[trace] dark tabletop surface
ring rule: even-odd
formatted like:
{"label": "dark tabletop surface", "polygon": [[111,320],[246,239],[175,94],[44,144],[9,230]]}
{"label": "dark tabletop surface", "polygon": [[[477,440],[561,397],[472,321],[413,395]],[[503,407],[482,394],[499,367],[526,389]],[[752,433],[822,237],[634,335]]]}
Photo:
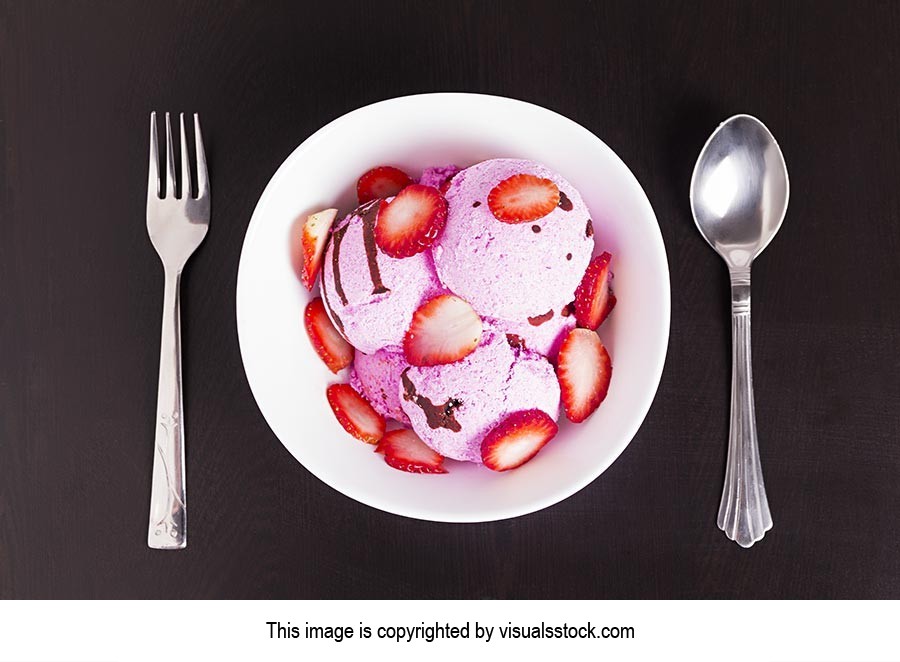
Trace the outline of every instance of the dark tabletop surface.
{"label": "dark tabletop surface", "polygon": [[[0,0],[0,507],[0,598],[437,598],[697,598],[900,598],[900,193],[900,2],[746,2],[187,2],[175,3]],[[271,175],[293,148],[324,123],[364,104],[406,94],[445,90],[490,93],[532,101],[573,118],[605,140],[633,170],[655,208],[668,253],[672,288],[672,329],[666,366],[654,405],[634,441],[602,477],[565,502],[526,517],[481,526],[416,522],[359,505],[326,486],[295,462],[270,431],[253,401],[241,364],[234,315],[237,262],[251,211]],[[754,366],[761,455],[776,528],[749,552],[726,540],[714,524],[724,469],[729,408],[730,330],[725,266],[696,233],[688,206],[688,182],[700,146],[719,121],[739,111],[762,117],[781,143],[791,174],[792,196],[786,223],[754,269]],[[184,284],[184,374],[191,523],[189,548],[174,554],[145,547],[163,274],[146,234],[144,217],[148,112],[153,109],[202,113],[214,194],[211,231],[187,269]]]}

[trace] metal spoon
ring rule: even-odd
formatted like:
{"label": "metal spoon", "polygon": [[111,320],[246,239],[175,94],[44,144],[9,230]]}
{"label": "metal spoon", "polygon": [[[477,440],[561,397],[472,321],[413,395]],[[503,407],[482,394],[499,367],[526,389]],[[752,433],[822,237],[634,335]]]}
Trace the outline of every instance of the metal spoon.
{"label": "metal spoon", "polygon": [[750,547],[772,527],[759,458],[752,380],[750,319],[750,280],[752,262],[766,247],[780,228],[788,205],[789,185],[786,167],[780,148],[767,128],[757,119],[748,115],[735,115],[720,125],[707,141],[698,158],[691,181],[690,198],[693,216],[700,233],[725,261],[730,272],[732,309],[732,387],[729,443],[724,487],[718,515],[718,527],[742,547]]}

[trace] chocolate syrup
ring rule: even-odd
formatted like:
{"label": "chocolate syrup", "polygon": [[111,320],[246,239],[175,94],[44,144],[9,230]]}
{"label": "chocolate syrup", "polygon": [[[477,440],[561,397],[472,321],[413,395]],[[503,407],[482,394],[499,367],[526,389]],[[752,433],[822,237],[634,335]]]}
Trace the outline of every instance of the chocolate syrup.
{"label": "chocolate syrup", "polygon": [[544,314],[537,316],[532,317],[528,317],[529,323],[533,326],[539,326],[544,323],[550,320],[553,316],[553,309]]}
{"label": "chocolate syrup", "polygon": [[526,347],[525,340],[520,336],[516,334],[506,334],[507,341],[510,346],[514,349],[525,349]]}
{"label": "chocolate syrup", "polygon": [[330,304],[327,293],[327,289],[323,284],[320,288],[324,305],[330,313],[330,315],[342,336],[346,338],[342,321]]}
{"label": "chocolate syrup", "polygon": [[339,258],[341,242],[349,226],[345,225],[332,233],[332,239],[333,247],[332,258],[334,285],[336,291],[341,301],[342,305],[346,306],[348,301],[342,286],[340,275]]}
{"label": "chocolate syrup", "polygon": [[337,313],[332,310],[332,316],[342,336],[346,339],[346,335],[343,323],[341,319],[337,314]]}
{"label": "chocolate syrup", "polygon": [[400,374],[404,390],[404,399],[413,402],[422,409],[429,427],[433,429],[444,428],[457,433],[462,429],[460,424],[455,418],[455,410],[462,406],[462,402],[455,398],[449,398],[443,405],[436,405],[427,397],[417,394],[415,386],[408,376],[409,367]]}
{"label": "chocolate syrup", "polygon": [[573,204],[566,194],[561,190],[559,192],[559,201],[558,206],[565,211],[571,211],[573,208]]}
{"label": "chocolate syrup", "polygon": [[375,226],[380,200],[375,200],[367,207],[361,215],[363,227],[363,237],[364,245],[368,266],[373,287],[372,295],[385,293],[389,291],[384,285],[381,279],[380,270],[377,261],[377,245],[375,239]]}

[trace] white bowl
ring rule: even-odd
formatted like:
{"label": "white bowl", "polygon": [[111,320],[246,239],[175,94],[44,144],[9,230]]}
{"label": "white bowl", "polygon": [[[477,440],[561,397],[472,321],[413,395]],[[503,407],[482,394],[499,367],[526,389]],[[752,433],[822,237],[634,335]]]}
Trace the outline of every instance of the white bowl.
{"label": "white bowl", "polygon": [[[244,366],[252,392],[269,426],[294,457],[323,482],[353,499],[391,513],[428,520],[454,522],[491,521],[531,513],[565,499],[597,478],[627,446],[647,414],[659,382],[667,348],[670,313],[669,277],[664,247],[652,207],[632,173],[610,148],[582,126],[545,108],[506,98],[460,93],[437,93],[393,99],[358,109],[326,125],[295,149],[270,180],[254,212],[244,242],[237,282],[237,323]],[[593,215],[597,251],[612,251],[617,307],[599,331],[614,363],[610,392],[601,407],[583,424],[562,423],[559,435],[531,461],[517,470],[498,474],[478,465],[447,461],[447,476],[413,475],[391,469],[371,447],[350,437],[335,420],[324,395],[328,384],[343,379],[330,374],[312,349],[303,327],[302,312],[310,297],[296,277],[298,226],[308,213],[336,205],[344,214],[355,206],[355,184],[359,175],[377,164],[395,164],[415,176],[426,166],[454,163],[463,167],[494,156],[536,159],[557,171],[579,190]]]}

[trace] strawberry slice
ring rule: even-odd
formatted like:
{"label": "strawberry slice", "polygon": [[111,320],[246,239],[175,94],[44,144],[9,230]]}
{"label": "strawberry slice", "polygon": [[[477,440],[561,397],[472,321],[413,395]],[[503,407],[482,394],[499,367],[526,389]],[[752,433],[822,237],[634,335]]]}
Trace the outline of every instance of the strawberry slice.
{"label": "strawberry slice", "polygon": [[309,302],[305,309],[304,318],[305,327],[310,340],[316,352],[330,370],[335,373],[350,365],[354,356],[354,349],[340,334],[332,323],[326,312],[322,298],[318,297]]}
{"label": "strawberry slice", "polygon": [[576,291],[575,298],[575,315],[579,326],[593,330],[597,329],[611,312],[616,303],[616,298],[609,284],[613,275],[610,269],[611,255],[607,251],[592,259]]}
{"label": "strawberry slice", "polygon": [[444,474],[448,471],[442,466],[444,458],[425,444],[411,429],[397,429],[386,433],[375,449],[376,452],[384,454],[386,463],[396,469],[412,473],[435,474]]}
{"label": "strawberry slice", "polygon": [[326,394],[330,405],[337,419],[347,432],[356,438],[370,444],[375,444],[379,442],[385,433],[385,419],[374,410],[367,400],[348,384],[332,384],[327,389]]}
{"label": "strawberry slice", "polygon": [[480,342],[482,333],[482,322],[480,317],[466,301],[453,295],[445,294],[436,296],[419,307],[414,314],[403,341],[403,347],[406,360],[413,366],[427,366],[451,363],[458,361],[472,353]]}
{"label": "strawberry slice", "polygon": [[516,468],[533,458],[557,433],[559,427],[548,414],[541,410],[531,409],[510,414],[487,434],[482,443],[481,450],[483,464],[494,471],[505,471]]}
{"label": "strawberry slice", "polygon": [[377,198],[385,198],[397,195],[400,191],[412,182],[409,176],[398,168],[390,166],[378,166],[364,173],[359,179],[357,185],[358,202],[361,204]]}
{"label": "strawberry slice", "polygon": [[447,204],[445,199],[436,188],[417,184],[411,184],[398,193],[390,203],[382,201],[379,208],[375,228],[375,239],[378,246],[384,253],[393,258],[404,258],[418,254],[430,247],[443,229],[447,215]]}
{"label": "strawberry slice", "polygon": [[439,190],[442,195],[446,195],[446,194],[450,187],[452,180],[456,173],[455,173],[445,179],[439,186]]}
{"label": "strawberry slice", "polygon": [[488,196],[488,206],[495,217],[502,222],[513,224],[537,220],[552,212],[559,205],[560,195],[558,187],[553,181],[528,174],[517,174],[501,182],[491,190]]}
{"label": "strawberry slice", "polygon": [[612,364],[608,353],[595,331],[575,327],[568,333],[560,347],[557,363],[557,372],[563,406],[569,419],[576,423],[582,422],[595,411],[607,395],[612,373]]}
{"label": "strawberry slice", "polygon": [[303,266],[302,281],[307,290],[312,290],[319,272],[329,232],[337,213],[337,209],[327,209],[308,216],[302,229],[301,236],[301,243],[303,255]]}

